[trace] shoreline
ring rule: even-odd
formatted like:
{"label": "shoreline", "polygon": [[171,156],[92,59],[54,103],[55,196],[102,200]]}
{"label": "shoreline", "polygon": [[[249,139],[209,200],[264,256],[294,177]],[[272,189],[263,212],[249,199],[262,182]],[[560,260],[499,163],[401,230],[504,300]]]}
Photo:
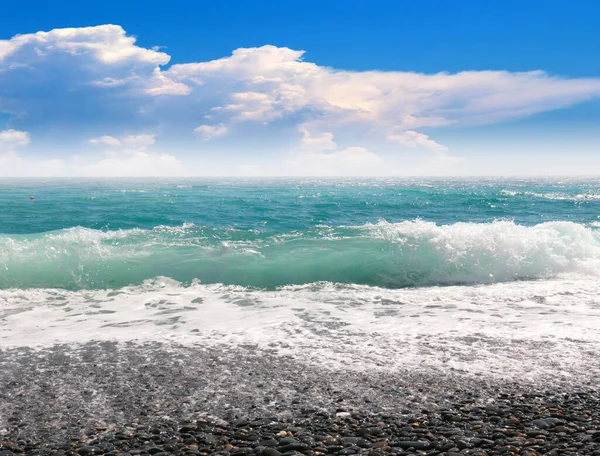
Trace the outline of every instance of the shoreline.
{"label": "shoreline", "polygon": [[[57,345],[43,349],[17,348],[0,350],[0,450],[33,454],[116,454],[133,451],[132,455],[155,452],[170,444],[166,453],[279,456],[266,447],[291,456],[299,452],[305,455],[322,453],[324,443],[314,438],[329,434],[333,440],[324,446],[327,454],[347,455],[424,454],[503,454],[600,454],[600,399],[600,388],[594,379],[553,386],[488,378],[478,378],[427,370],[410,370],[393,372],[334,370],[248,347],[194,347],[154,343],[91,342],[83,345]],[[404,442],[423,442],[412,450]],[[298,442],[282,440],[283,431]],[[95,450],[83,449],[103,444],[109,445]]]}

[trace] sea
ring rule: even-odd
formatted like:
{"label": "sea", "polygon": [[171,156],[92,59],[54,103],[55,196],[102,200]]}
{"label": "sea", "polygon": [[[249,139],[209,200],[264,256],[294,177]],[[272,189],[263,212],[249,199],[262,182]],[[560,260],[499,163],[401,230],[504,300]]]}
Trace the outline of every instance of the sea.
{"label": "sea", "polygon": [[86,343],[90,341],[151,342],[202,347],[247,347],[336,369],[399,371],[407,368],[536,382],[584,382],[598,377],[600,345],[600,179],[551,178],[537,179],[395,179],[389,178],[287,179],[5,179],[0,182],[0,349]]}

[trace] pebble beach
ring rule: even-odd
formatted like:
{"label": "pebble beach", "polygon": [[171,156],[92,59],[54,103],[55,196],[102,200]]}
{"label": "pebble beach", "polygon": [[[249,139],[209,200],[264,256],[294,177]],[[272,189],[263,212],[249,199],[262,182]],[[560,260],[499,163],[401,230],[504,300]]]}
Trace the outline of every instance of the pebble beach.
{"label": "pebble beach", "polygon": [[594,382],[549,387],[523,382],[499,382],[433,370],[392,372],[336,370],[302,364],[295,360],[250,347],[207,349],[156,343],[91,342],[83,345],[57,345],[43,349],[15,348],[0,351],[0,455],[165,455],[258,456],[367,455],[600,455],[600,395]]}

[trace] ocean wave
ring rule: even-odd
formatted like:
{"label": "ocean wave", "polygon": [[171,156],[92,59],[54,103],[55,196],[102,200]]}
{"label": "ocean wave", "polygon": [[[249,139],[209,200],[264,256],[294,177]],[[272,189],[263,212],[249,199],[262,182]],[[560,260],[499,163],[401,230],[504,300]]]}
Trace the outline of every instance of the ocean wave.
{"label": "ocean wave", "polygon": [[107,289],[139,284],[152,277],[165,276],[187,284],[197,280],[204,284],[219,283],[269,289],[288,285],[327,282],[398,288],[461,284],[476,284],[549,278],[566,273],[596,275],[600,270],[600,233],[591,227],[570,222],[551,222],[530,226],[519,225],[509,221],[497,221],[490,223],[459,223],[444,225],[415,220],[396,223],[383,222],[360,226],[338,227],[318,226],[311,229],[274,235],[256,230],[220,229],[186,224],[179,226],[158,226],[151,230],[138,229],[106,231],[78,227],[32,235],[0,235],[0,289],[23,288]]}

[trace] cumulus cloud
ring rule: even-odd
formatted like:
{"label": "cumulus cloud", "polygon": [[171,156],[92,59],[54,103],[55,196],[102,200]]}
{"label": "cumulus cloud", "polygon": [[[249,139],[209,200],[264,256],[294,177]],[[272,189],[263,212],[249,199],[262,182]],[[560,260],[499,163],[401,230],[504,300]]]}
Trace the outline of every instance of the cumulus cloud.
{"label": "cumulus cloud", "polygon": [[169,95],[188,95],[192,90],[190,87],[182,83],[173,81],[164,75],[159,68],[155,68],[149,80],[145,85],[145,92],[150,95],[154,96]]}
{"label": "cumulus cloud", "polygon": [[[149,103],[146,99],[158,98],[189,93],[189,89],[182,82],[170,80],[159,68],[168,63],[171,57],[166,53],[137,46],[135,38],[127,35],[124,29],[116,24],[91,27],[58,29],[16,36],[9,40],[0,40],[0,110],[15,115],[24,122],[37,123],[39,127],[50,126],[56,127],[88,121],[98,124],[117,124],[127,121],[134,124],[139,121],[140,108]],[[90,111],[89,106],[94,106],[95,112]]]}
{"label": "cumulus cloud", "polygon": [[12,63],[30,63],[22,58],[28,54],[33,57],[29,51],[33,50],[38,57],[46,57],[52,53],[64,53],[72,55],[88,55],[100,62],[107,64],[118,64],[126,62],[159,65],[163,65],[169,62],[171,56],[155,50],[142,48],[135,45],[136,38],[127,35],[119,25],[103,25],[93,27],[55,29],[48,32],[39,32],[30,34],[18,35],[9,40],[0,40],[0,61],[8,61]]}
{"label": "cumulus cloud", "polygon": [[221,137],[228,133],[228,128],[222,124],[217,125],[201,125],[195,128],[194,131],[202,136],[206,140]]}
{"label": "cumulus cloud", "polygon": [[[271,143],[274,150],[278,147],[282,163],[288,160],[291,149],[296,160],[323,163],[355,162],[370,163],[386,159],[400,150],[450,159],[450,151],[436,140],[436,127],[486,124],[511,120],[571,105],[600,96],[600,78],[563,78],[542,72],[472,71],[433,74],[393,71],[347,71],[321,66],[304,59],[304,51],[268,45],[234,50],[230,56],[206,62],[179,63],[166,68],[171,57],[158,47],[143,48],[117,24],[92,27],[58,29],[16,36],[0,42],[0,112],[9,113],[14,129],[1,133],[31,131],[46,133],[45,137],[68,137],[78,144],[85,140],[82,131],[93,131],[89,145],[106,148],[113,154],[103,159],[132,159],[132,151],[148,153],[149,157],[137,157],[160,166],[160,158],[145,150],[154,145],[153,135],[121,136],[99,136],[105,131],[161,131],[183,143],[193,144],[198,135],[205,139],[221,138],[235,152],[238,144],[245,144],[245,134],[265,134],[266,138],[288,138],[295,143],[281,147]],[[4,139],[4,155],[8,153],[8,141]],[[201,155],[204,149],[194,148],[194,153]]]}
{"label": "cumulus cloud", "polygon": [[267,123],[283,116],[283,112],[278,107],[278,103],[275,97],[268,93],[254,92],[245,92],[241,93],[232,93],[229,98],[231,103],[224,106],[218,106],[211,109],[214,111],[222,111],[231,114],[234,121],[258,121]]}
{"label": "cumulus cloud", "polygon": [[566,106],[600,95],[600,79],[564,79],[550,76],[540,71],[513,73],[501,71],[470,71],[453,74],[441,73],[433,75],[390,71],[368,71],[360,72],[342,71],[316,65],[302,59],[304,52],[271,46],[235,50],[231,56],[209,62],[174,65],[164,73],[171,79],[185,82],[200,78],[205,84],[194,88],[192,93],[208,90],[207,86],[218,85],[224,95],[223,103],[215,108],[231,115],[232,120],[268,122],[286,115],[302,113],[309,119],[318,119],[336,127],[362,124],[374,127],[407,130],[461,123],[467,124],[497,122]]}

